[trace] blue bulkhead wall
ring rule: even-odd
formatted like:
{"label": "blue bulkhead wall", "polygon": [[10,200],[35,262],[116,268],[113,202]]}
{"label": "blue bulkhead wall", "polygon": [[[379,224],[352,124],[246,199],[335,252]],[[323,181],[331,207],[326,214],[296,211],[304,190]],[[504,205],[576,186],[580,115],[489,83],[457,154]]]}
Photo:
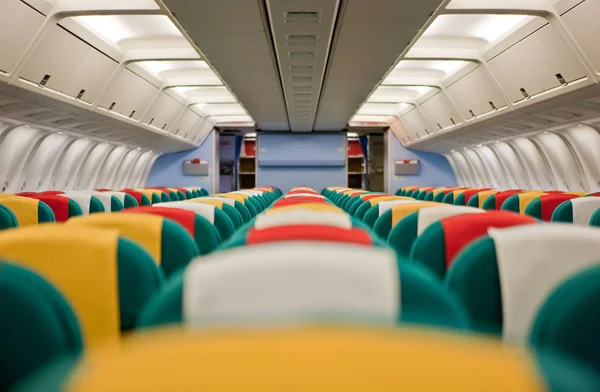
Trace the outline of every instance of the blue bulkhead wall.
{"label": "blue bulkhead wall", "polygon": [[[257,135],[257,156],[256,179],[257,186],[277,186],[285,192],[297,185],[306,185],[319,190],[328,186],[347,186],[347,165],[345,147],[347,142],[345,133],[262,133]],[[188,151],[163,155],[157,159],[149,175],[147,186],[201,186],[211,193],[220,191],[214,188],[216,172],[219,168],[219,136],[217,131],[212,131],[200,148]],[[388,148],[389,182],[391,193],[404,186],[456,186],[456,180],[453,172],[445,157],[439,154],[418,151],[403,148],[395,136],[390,132],[386,132]],[[421,165],[419,175],[398,177],[393,174],[394,160],[418,159]],[[183,161],[197,158],[209,161],[209,176],[183,176]]]}
{"label": "blue bulkhead wall", "polygon": [[347,182],[346,137],[345,133],[320,133],[316,132],[299,134],[291,133],[268,133],[262,132],[257,137],[257,186],[276,186],[285,192],[297,185],[304,185],[309,186],[319,191],[328,186],[345,186]]}
{"label": "blue bulkhead wall", "polygon": [[[218,152],[219,135],[217,131],[213,130],[199,148],[187,151],[162,155],[157,159],[150,172],[146,187],[158,186],[175,187],[193,186],[201,187],[207,190],[211,194],[219,191],[213,189],[215,173],[215,169],[219,170],[218,156]],[[187,160],[191,160],[197,158],[209,162],[209,176],[188,176],[183,174],[183,162]]]}
{"label": "blue bulkhead wall", "polygon": [[[388,159],[390,171],[390,193],[394,193],[400,188],[406,186],[439,187],[447,186],[449,187],[456,186],[457,182],[452,169],[446,158],[441,154],[418,151],[404,148],[390,130],[386,134],[388,146]],[[404,176],[395,176],[394,171],[394,162],[397,160],[412,160],[416,159],[420,161],[420,172],[418,175]]]}

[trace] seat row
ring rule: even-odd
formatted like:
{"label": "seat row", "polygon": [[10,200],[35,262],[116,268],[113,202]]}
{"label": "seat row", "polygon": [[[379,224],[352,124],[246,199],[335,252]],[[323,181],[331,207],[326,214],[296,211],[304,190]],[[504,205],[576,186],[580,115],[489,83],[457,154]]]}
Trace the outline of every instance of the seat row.
{"label": "seat row", "polygon": [[[31,287],[0,283],[4,306],[0,311],[2,320],[12,320],[11,325],[3,329],[0,346],[0,390],[4,390],[31,370],[47,362],[57,351],[64,350],[77,356],[86,348],[105,346],[119,341],[121,334],[134,328],[142,308],[163,285],[168,277],[185,267],[194,258],[212,252],[236,230],[273,202],[278,195],[275,189],[254,190],[169,202],[157,202],[149,206],[127,208],[111,214],[90,213],[86,216],[75,216],[57,224],[24,225],[0,231],[0,257],[9,272],[14,271],[34,283]],[[47,288],[51,287],[61,295],[52,294],[48,300],[56,302],[43,313],[23,311],[23,301],[41,301],[31,294],[33,290],[43,297],[53,291]],[[44,330],[23,332],[24,325],[37,328],[38,324],[48,322],[51,330],[57,327],[56,320],[62,329],[59,334],[43,336]],[[19,205],[13,201],[31,200],[40,203],[35,197],[3,195],[0,200],[3,206]],[[70,193],[57,193],[50,196],[70,201]],[[155,190],[139,190],[140,194],[154,194]],[[14,353],[27,353],[27,358],[16,358]],[[238,218],[236,228],[230,216]],[[39,305],[49,305],[47,301]]]}
{"label": "seat row", "polygon": [[[458,197],[465,195],[463,202],[450,205],[442,202],[418,200],[412,196],[423,197],[423,191],[397,194],[411,195],[408,201],[405,196],[393,196],[343,188],[329,188],[323,191],[337,205],[357,217],[356,211],[367,205],[367,214],[374,213],[377,219],[366,222],[363,215],[362,223],[373,228],[374,234],[395,251],[398,258],[424,267],[441,281],[448,292],[458,298],[465,309],[472,328],[477,331],[502,336],[507,341],[537,344],[553,344],[570,353],[575,352],[598,366],[600,357],[593,353],[598,347],[600,335],[592,337],[587,328],[594,328],[595,319],[588,313],[593,312],[592,303],[598,299],[595,287],[600,287],[598,272],[600,264],[600,232],[597,228],[567,225],[563,222],[581,222],[585,226],[589,216],[592,227],[600,199],[583,195],[559,193],[511,191],[512,196],[488,190],[437,190]],[[510,203],[499,210],[483,209],[472,206],[469,202],[474,197],[480,197],[482,203],[494,197],[516,200],[521,203],[520,209],[512,208]],[[572,209],[569,215],[579,218],[563,219],[558,223],[543,223],[549,215],[559,215],[564,208]],[[589,283],[582,292],[575,283],[582,279]],[[584,210],[581,206],[591,206]]]}
{"label": "seat row", "polygon": [[[418,213],[415,243],[440,224],[444,232],[443,244],[423,246],[425,250],[441,250],[448,272],[436,278],[433,268],[413,255],[401,256],[364,219],[373,209],[392,215],[392,223],[399,215],[398,208],[425,204],[415,199],[330,187],[320,194],[309,187],[296,187],[284,195],[274,188],[260,188],[228,196],[232,199],[264,206],[210,254],[205,254],[167,274],[142,244],[112,225],[90,224],[96,216],[126,216],[130,221],[147,214],[100,214],[70,220],[63,224],[0,231],[0,257],[10,260],[0,272],[0,283],[7,272],[9,281],[39,281],[12,287],[12,296],[53,311],[44,313],[30,305],[26,315],[11,301],[9,319],[37,321],[37,328],[25,334],[14,325],[1,336],[0,365],[10,361],[13,391],[70,390],[179,390],[251,388],[273,390],[294,388],[435,390],[445,388],[470,391],[588,391],[599,390],[597,337],[586,321],[566,319],[575,310],[552,304],[553,297],[573,279],[592,279],[579,271],[586,267],[594,269],[592,258],[600,256],[593,242],[599,243],[596,229],[567,227],[586,233],[578,244],[586,253],[568,268],[558,263],[556,248],[572,252],[573,231],[544,256],[534,251],[549,238],[546,231],[561,225],[536,224],[537,220],[509,212],[486,212],[478,209],[441,204],[412,211]],[[520,270],[524,259],[507,253],[514,239],[524,239],[518,249],[530,249],[530,269]],[[465,332],[502,335],[506,344],[476,336],[465,338]],[[466,253],[474,246],[487,238],[487,253]],[[574,308],[593,305],[585,291]],[[138,334],[137,329],[154,329],[158,326],[169,326],[166,331]],[[527,344],[528,356],[507,343]],[[418,324],[447,331],[414,331]],[[10,355],[28,349],[35,354],[23,358]],[[483,217],[478,223],[446,220]],[[548,266],[555,273],[543,277],[538,273]],[[189,234],[183,232],[163,241],[168,243]],[[364,205],[369,207],[362,218],[355,215]],[[567,342],[559,341],[566,331],[573,339]],[[88,354],[99,346],[105,349],[98,355]],[[124,331],[131,334],[124,345]],[[19,291],[29,286],[28,296]],[[281,324],[293,327],[272,329]],[[522,297],[533,301],[512,301]]]}
{"label": "seat row", "polygon": [[546,221],[573,223],[586,226],[590,225],[595,226],[600,225],[600,213],[596,214],[600,206],[600,199],[596,199],[595,196],[600,196],[600,193],[524,190],[517,189],[500,191],[492,189],[455,188],[425,188],[408,187],[397,190],[396,195],[410,196],[418,200],[442,202],[446,204],[459,205],[464,205],[481,208],[487,210],[506,210],[528,215]]}
{"label": "seat row", "polygon": [[10,194],[0,194],[0,229],[16,227],[48,222],[63,222],[72,217],[102,212],[117,212],[127,208],[142,206],[147,206],[165,201],[174,201],[191,199],[207,195],[206,191],[200,188],[162,188],[158,189],[140,189],[136,190],[126,189],[115,191],[104,189],[93,191],[46,191],[37,193],[31,192],[25,192],[14,195]]}

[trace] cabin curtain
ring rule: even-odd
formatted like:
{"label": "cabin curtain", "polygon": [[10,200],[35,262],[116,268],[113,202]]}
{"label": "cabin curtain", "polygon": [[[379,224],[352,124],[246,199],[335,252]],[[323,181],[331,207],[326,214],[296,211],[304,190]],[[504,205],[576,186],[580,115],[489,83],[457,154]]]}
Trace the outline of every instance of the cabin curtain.
{"label": "cabin curtain", "polygon": [[364,183],[365,189],[369,190],[369,172],[368,145],[368,137],[369,136],[365,135],[363,136],[359,136],[359,142],[363,153],[364,159],[365,170],[364,173]]}
{"label": "cabin curtain", "polygon": [[234,153],[234,188],[235,190],[239,190],[239,163],[241,154],[241,150],[243,145],[243,136],[236,135],[235,137],[234,148],[235,148]]}

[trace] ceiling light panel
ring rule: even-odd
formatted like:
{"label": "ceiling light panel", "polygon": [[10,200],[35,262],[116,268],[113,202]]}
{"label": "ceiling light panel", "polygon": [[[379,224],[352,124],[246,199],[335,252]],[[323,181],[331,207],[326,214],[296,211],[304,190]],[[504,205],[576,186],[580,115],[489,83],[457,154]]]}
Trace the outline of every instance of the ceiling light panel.
{"label": "ceiling light panel", "polygon": [[240,125],[240,123],[246,126],[254,126],[254,121],[252,117],[247,115],[236,115],[234,116],[215,116],[212,118],[215,122],[215,124],[233,124]]}
{"label": "ceiling light panel", "polygon": [[[525,15],[515,15],[466,14],[462,15],[442,15],[438,16],[419,39],[411,51],[423,48],[445,48],[452,47],[464,49],[476,49],[482,52],[486,45],[496,42],[499,39],[512,32],[519,27],[531,21],[534,17]],[[406,57],[411,57],[410,51]]]}
{"label": "ceiling light panel", "polygon": [[148,72],[159,78],[167,72],[165,71],[186,71],[207,70],[214,74],[208,65],[205,61],[141,61],[136,63]]}
{"label": "ceiling light panel", "polygon": [[379,86],[370,97],[367,102],[388,102],[392,103],[411,102],[419,99],[430,92],[434,90],[434,88],[425,86]]}
{"label": "ceiling light panel", "polygon": [[350,125],[352,125],[352,123],[367,122],[378,123],[387,123],[389,118],[389,116],[385,116],[363,115],[355,115],[350,121]]}
{"label": "ceiling light panel", "polygon": [[359,115],[387,115],[392,116],[397,115],[398,111],[403,107],[397,104],[391,103],[364,103],[357,113]]}
{"label": "ceiling light panel", "polygon": [[438,85],[445,79],[453,74],[461,68],[469,63],[464,61],[448,60],[444,61],[412,60],[404,60],[399,62],[397,66],[390,73],[382,83],[384,85],[412,84],[427,85]]}
{"label": "ceiling light panel", "polygon": [[183,38],[182,34],[167,16],[159,15],[94,15],[92,16],[81,16],[72,18],[78,23],[106,41],[116,45],[125,40],[138,39],[167,38]]}
{"label": "ceiling light panel", "polygon": [[468,63],[464,61],[449,60],[445,61],[428,61],[406,60],[402,60],[393,70],[429,70],[443,72],[448,76],[455,72],[463,66]]}
{"label": "ceiling light panel", "polygon": [[207,115],[212,116],[220,116],[227,115],[225,116],[243,115],[247,115],[247,113],[241,105],[237,103],[231,104],[208,104],[196,105],[200,110]]}
{"label": "ceiling light panel", "polygon": [[174,92],[175,92],[192,103],[233,103],[237,102],[236,98],[231,93],[225,86],[219,87],[198,87],[190,86],[188,87],[177,87],[173,88]]}

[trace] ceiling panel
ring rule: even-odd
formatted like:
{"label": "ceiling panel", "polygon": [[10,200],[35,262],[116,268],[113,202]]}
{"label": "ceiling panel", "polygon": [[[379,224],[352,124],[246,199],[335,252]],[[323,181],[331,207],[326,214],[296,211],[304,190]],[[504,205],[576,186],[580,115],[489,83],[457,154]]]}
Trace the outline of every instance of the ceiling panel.
{"label": "ceiling panel", "polygon": [[332,49],[332,57],[323,89],[314,129],[322,131],[342,130],[353,115],[386,73],[390,69],[434,11],[440,6],[440,0],[421,0],[417,1],[407,0],[347,0],[341,12],[341,28],[338,33],[337,41]]}
{"label": "ceiling panel", "polygon": [[290,130],[278,72],[274,65],[273,54],[261,10],[261,0],[204,0],[200,1],[180,0],[162,0],[175,17],[224,80],[257,123],[257,127],[266,130]]}
{"label": "ceiling panel", "polygon": [[324,76],[340,0],[300,0],[296,1],[284,0],[267,0],[267,6],[277,54],[277,58],[290,122],[291,131],[307,132],[312,131]]}

